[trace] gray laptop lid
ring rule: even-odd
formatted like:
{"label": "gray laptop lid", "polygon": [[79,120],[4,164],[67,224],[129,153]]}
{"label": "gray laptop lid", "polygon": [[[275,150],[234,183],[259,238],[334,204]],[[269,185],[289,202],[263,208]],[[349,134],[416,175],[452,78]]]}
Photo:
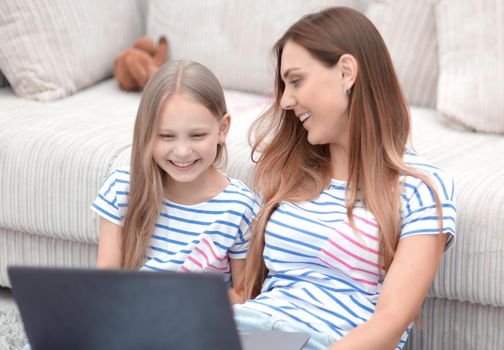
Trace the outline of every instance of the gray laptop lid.
{"label": "gray laptop lid", "polygon": [[[242,349],[229,302],[226,287],[222,276],[214,274],[166,272],[159,272],[21,267],[10,267],[8,271],[15,299],[18,305],[32,350],[58,349],[65,348],[77,350],[92,349],[122,350],[133,349],[179,349],[238,350]],[[242,336],[243,350],[268,349],[301,349],[309,337],[299,333],[272,332],[248,332]]]}

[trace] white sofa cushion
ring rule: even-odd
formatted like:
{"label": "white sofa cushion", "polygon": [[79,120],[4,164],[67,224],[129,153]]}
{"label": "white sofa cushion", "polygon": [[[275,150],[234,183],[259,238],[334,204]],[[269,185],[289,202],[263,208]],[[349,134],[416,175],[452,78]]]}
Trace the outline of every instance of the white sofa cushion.
{"label": "white sofa cushion", "polygon": [[400,82],[409,105],[427,107],[435,107],[438,75],[438,57],[434,7],[433,0],[420,1],[416,0],[384,1],[373,0],[366,10],[366,14],[379,30],[389,50]]}
{"label": "white sofa cushion", "polygon": [[0,2],[0,69],[7,78],[19,96],[45,101],[61,98],[111,75],[113,62],[118,53],[131,45],[136,37],[142,35],[143,29],[137,0],[86,0],[76,1],[54,0],[9,0]]}
{"label": "white sofa cushion", "polygon": [[147,23],[147,34],[155,39],[164,34],[170,42],[170,59],[188,59],[198,61],[210,68],[217,76],[225,88],[260,93],[269,93],[273,91],[273,71],[271,57],[271,50],[275,42],[291,24],[305,14],[331,6],[347,6],[362,10],[365,6],[364,2],[359,0],[260,0],[250,1],[222,0],[198,0],[176,1],[152,0],[149,4]]}
{"label": "white sofa cushion", "polygon": [[452,125],[440,122],[444,119],[439,112],[431,109],[412,108],[412,142],[417,152],[440,167],[454,178],[455,183],[457,210],[457,240],[454,247],[446,255],[442,261],[441,266],[430,292],[430,296],[499,307],[504,307],[504,222],[503,218],[504,210],[504,159],[504,137],[500,136],[456,130]]}
{"label": "white sofa cushion", "polygon": [[502,0],[485,0],[481,1],[463,0],[440,0],[437,15],[437,22],[439,37],[440,68],[437,107],[447,117],[477,131],[504,133],[504,4]]}

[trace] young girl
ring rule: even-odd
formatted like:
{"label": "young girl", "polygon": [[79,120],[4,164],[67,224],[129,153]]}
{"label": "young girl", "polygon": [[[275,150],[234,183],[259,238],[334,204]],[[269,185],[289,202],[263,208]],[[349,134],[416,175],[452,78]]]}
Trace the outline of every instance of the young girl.
{"label": "young girl", "polygon": [[216,168],[225,154],[225,141],[230,125],[230,116],[227,112],[223,91],[216,77],[205,67],[198,63],[186,61],[171,61],[162,66],[151,78],[143,93],[135,123],[130,167],[115,170],[106,179],[91,207],[100,217],[100,234],[97,264],[98,268],[129,268],[156,271],[165,270],[188,271],[213,271],[224,273],[226,280],[232,280],[233,290],[230,294],[233,302],[237,302],[243,288],[242,274],[249,238],[249,225],[255,214],[256,203],[253,194],[241,181],[228,178]]}
{"label": "young girl", "polygon": [[245,275],[245,287],[249,300],[244,304],[235,306],[235,319],[240,330],[267,329],[305,332],[312,336],[305,349],[401,349],[404,345],[412,323],[431,285],[443,253],[454,241],[456,215],[453,181],[447,174],[405,147],[410,131],[409,113],[384,42],[373,24],[359,12],[346,8],[331,8],[304,17],[291,26],[274,47],[277,58],[275,104],[256,122],[254,151],[259,154],[254,183],[264,205],[254,221]]}

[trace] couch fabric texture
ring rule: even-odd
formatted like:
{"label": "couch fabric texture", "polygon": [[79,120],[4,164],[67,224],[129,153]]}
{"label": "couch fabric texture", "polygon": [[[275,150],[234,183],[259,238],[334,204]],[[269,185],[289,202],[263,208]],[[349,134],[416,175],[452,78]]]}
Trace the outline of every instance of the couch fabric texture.
{"label": "couch fabric texture", "polygon": [[465,126],[477,131],[504,133],[504,2],[499,0],[469,1],[448,0],[440,2],[438,9],[437,16],[439,39],[439,49],[440,71],[438,97],[438,109],[451,119],[460,123]]}
{"label": "couch fabric texture", "polygon": [[[38,0],[8,0],[0,3],[0,69],[13,86],[0,89],[0,286],[10,286],[5,270],[8,265],[94,266],[98,239],[98,219],[89,208],[105,176],[114,168],[129,164],[133,125],[141,94],[121,92],[110,75],[113,59],[122,48],[130,46],[135,36],[147,33],[154,38],[165,33],[169,39],[171,59],[193,59],[208,65],[223,83],[232,123],[227,142],[229,153],[226,173],[250,183],[252,166],[246,131],[272,100],[266,93],[272,90],[272,70],[270,48],[283,31],[302,14],[330,5],[344,4],[364,12],[376,23],[388,46],[412,114],[412,147],[421,155],[439,166],[454,178],[457,191],[458,222],[455,246],[445,256],[423,309],[424,328],[414,327],[410,349],[504,349],[504,193],[504,131],[499,129],[504,123],[504,108],[501,101],[489,102],[502,95],[504,59],[494,60],[501,55],[503,7],[497,0],[470,1],[432,0],[421,2],[411,0],[393,1],[324,0],[310,1],[261,0],[240,2],[228,0],[142,1],[85,0],[81,2]],[[470,55],[481,51],[494,53],[478,66],[488,77],[484,82]],[[123,12],[110,18],[110,8]],[[468,45],[474,49],[460,58]],[[463,42],[463,32],[473,39]],[[59,57],[63,48],[67,51],[64,57]],[[458,83],[464,76],[468,84]],[[44,104],[36,100],[53,100]]]}
{"label": "couch fabric texture", "polygon": [[100,1],[90,0],[75,1],[55,0],[25,1],[7,0],[0,2],[0,21],[1,25],[0,36],[0,69],[9,81],[17,95],[42,101],[48,101],[65,97],[100,80],[110,76],[114,59],[118,51],[132,46],[134,39],[143,33],[142,22],[138,9],[140,4],[135,0],[123,0],[119,1],[107,0]]}

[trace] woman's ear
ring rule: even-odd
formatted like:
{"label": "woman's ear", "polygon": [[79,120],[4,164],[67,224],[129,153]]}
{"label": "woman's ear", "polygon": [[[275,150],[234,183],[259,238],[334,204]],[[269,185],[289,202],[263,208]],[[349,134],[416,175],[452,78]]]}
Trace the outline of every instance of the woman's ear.
{"label": "woman's ear", "polygon": [[219,131],[219,135],[218,140],[219,144],[223,144],[229,131],[231,122],[231,117],[229,113],[227,113],[221,118],[220,122]]}
{"label": "woman's ear", "polygon": [[358,69],[358,65],[356,60],[353,55],[347,54],[343,54],[338,61],[338,65],[340,69],[343,86],[345,91],[350,91],[354,84],[357,77]]}

